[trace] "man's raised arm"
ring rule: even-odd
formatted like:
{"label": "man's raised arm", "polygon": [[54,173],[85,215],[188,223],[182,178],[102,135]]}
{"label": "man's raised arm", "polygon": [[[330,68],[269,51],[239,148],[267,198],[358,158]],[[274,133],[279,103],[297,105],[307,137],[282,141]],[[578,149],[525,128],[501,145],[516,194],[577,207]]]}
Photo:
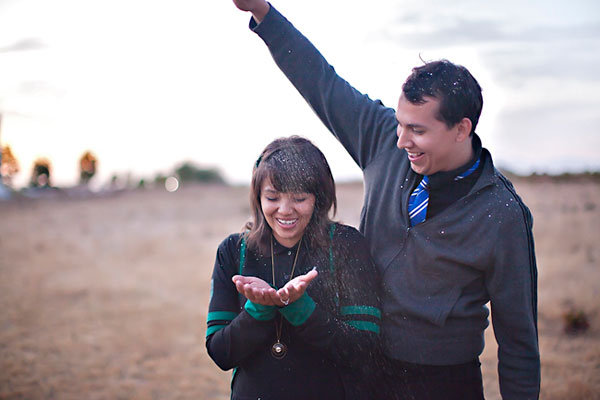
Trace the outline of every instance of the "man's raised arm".
{"label": "man's raised arm", "polygon": [[250,27],[267,45],[276,64],[309,104],[328,130],[334,134],[358,165],[364,170],[380,151],[394,146],[396,139],[395,131],[397,124],[394,110],[386,107],[378,100],[374,101],[354,88],[337,74],[334,69],[308,39],[303,35],[271,5],[263,0],[232,0],[239,9],[252,12],[253,18],[250,23]]}

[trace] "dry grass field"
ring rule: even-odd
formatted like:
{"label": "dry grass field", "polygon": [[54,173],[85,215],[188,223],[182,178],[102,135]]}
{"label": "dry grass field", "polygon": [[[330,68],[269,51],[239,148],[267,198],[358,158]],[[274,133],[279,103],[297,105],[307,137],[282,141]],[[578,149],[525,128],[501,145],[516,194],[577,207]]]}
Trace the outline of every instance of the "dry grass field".
{"label": "dry grass field", "polygon": [[[85,199],[23,199],[0,203],[0,399],[227,399],[230,373],[222,372],[211,362],[205,351],[204,337],[210,277],[217,245],[228,233],[239,230],[249,214],[247,188],[214,186],[191,186],[172,193],[157,189],[133,191]],[[542,399],[600,399],[600,183],[562,183],[517,181],[516,186],[533,213],[539,276],[539,331],[542,360]],[[356,227],[362,201],[362,185],[345,184],[338,187],[339,219]],[[487,399],[498,399],[495,347],[492,330],[488,329],[486,350],[482,356]],[[575,335],[564,333],[564,314],[581,310],[589,319],[589,330]]]}

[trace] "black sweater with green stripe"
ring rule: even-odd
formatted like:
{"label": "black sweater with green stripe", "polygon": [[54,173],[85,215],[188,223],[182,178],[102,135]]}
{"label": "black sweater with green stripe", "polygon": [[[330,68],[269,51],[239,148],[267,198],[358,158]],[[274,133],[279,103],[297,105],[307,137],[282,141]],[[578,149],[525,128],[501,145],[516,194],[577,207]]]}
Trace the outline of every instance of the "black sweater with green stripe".
{"label": "black sweater with green stripe", "polygon": [[[294,276],[305,274],[315,266],[320,275],[309,285],[304,297],[286,307],[265,307],[251,303],[238,293],[231,278],[242,270],[243,275],[259,277],[272,285],[271,257],[250,249],[242,251],[241,234],[232,234],[221,243],[218,249],[212,278],[211,295],[207,324],[206,346],[212,359],[223,370],[235,369],[232,384],[232,399],[259,398],[263,399],[278,398],[294,399],[323,398],[335,399],[366,398],[371,365],[379,356],[378,336],[381,314],[379,308],[379,280],[362,235],[352,227],[336,224],[331,247],[320,252],[308,248],[304,242],[301,246]],[[288,281],[297,247],[287,248],[274,241],[275,287],[281,287]],[[276,340],[276,324],[282,324],[281,340],[289,349],[284,359],[275,359],[269,351]],[[239,254],[246,254],[241,263]]]}

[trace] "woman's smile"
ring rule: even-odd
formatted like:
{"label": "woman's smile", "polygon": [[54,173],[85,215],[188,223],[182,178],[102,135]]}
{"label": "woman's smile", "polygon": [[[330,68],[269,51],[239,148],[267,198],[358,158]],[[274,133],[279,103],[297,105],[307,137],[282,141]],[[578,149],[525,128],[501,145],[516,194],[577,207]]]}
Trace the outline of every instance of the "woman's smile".
{"label": "woman's smile", "polygon": [[261,205],[262,211],[268,224],[271,228],[275,239],[281,244],[287,247],[293,247],[301,238],[312,217],[315,203],[315,195],[308,193],[284,192],[277,191],[273,186],[269,178],[264,180],[261,189]]}

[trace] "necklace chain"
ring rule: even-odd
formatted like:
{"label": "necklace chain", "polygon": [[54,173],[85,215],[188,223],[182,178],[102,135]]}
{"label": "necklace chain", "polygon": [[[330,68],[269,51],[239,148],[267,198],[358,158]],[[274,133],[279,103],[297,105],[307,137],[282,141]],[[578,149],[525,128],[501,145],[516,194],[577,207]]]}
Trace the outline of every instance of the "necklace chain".
{"label": "necklace chain", "polygon": [[[273,247],[273,238],[271,235],[271,254],[272,274],[272,278],[273,286],[276,287],[275,276],[274,256]],[[293,277],[299,252],[303,237],[301,237],[300,242],[299,240],[298,246],[293,264],[289,280],[288,279],[288,283]]]}
{"label": "necklace chain", "polygon": [[[294,273],[303,237],[301,237],[300,241],[299,241],[291,271],[290,276],[288,282],[292,280]],[[271,235],[271,253],[272,275],[272,279],[273,285],[276,289],[275,272],[274,260],[273,243],[273,238]],[[280,343],[282,329],[283,323],[281,315],[279,323],[275,322],[276,333],[277,343]]]}

